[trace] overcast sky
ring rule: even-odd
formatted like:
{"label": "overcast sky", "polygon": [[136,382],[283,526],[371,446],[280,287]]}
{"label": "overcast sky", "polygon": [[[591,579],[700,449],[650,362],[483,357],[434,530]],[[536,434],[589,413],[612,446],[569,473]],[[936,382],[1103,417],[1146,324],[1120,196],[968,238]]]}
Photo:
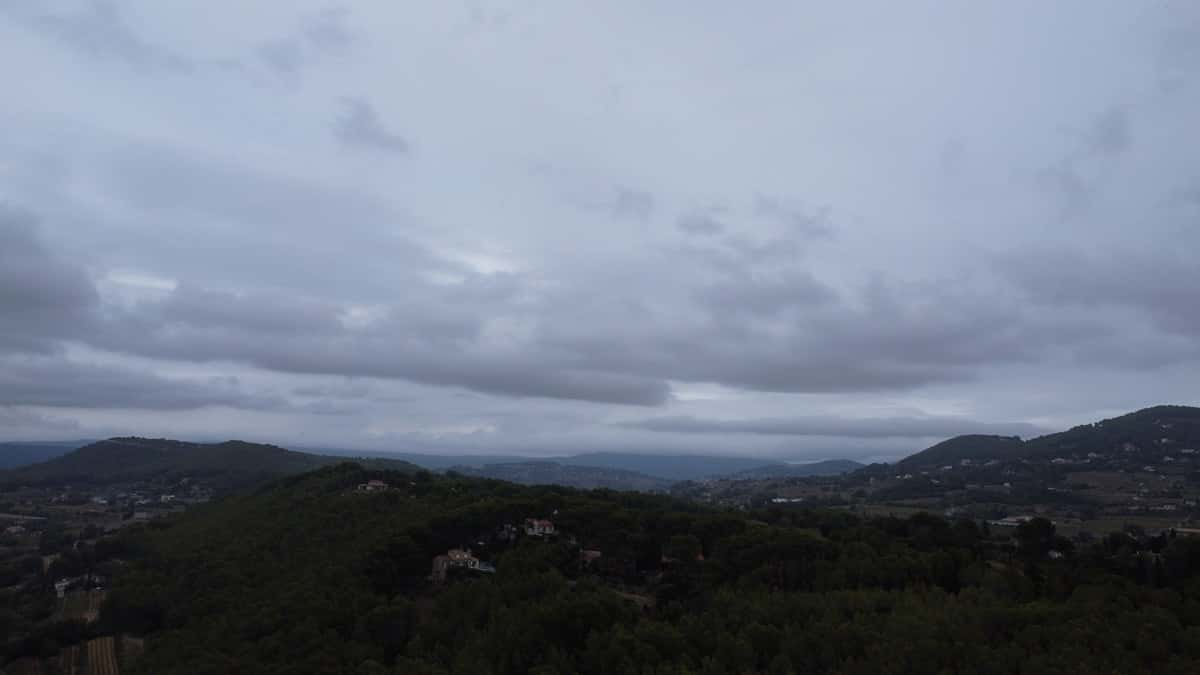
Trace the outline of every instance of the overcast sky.
{"label": "overcast sky", "polygon": [[894,459],[957,433],[1037,434],[1159,403],[1200,403],[1200,3],[1183,1],[809,2],[364,2],[360,3],[44,2],[0,1],[0,437],[11,440],[128,434],[428,452],[548,455],[601,450],[752,454],[793,459]]}

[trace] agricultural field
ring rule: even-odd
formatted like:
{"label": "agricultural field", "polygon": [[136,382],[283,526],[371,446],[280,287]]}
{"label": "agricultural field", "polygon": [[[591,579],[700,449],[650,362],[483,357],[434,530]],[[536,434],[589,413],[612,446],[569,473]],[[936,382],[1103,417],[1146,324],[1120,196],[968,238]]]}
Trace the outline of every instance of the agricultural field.
{"label": "agricultural field", "polygon": [[1176,526],[1177,522],[1169,518],[1163,518],[1128,516],[1085,520],[1067,519],[1055,521],[1057,532],[1063,536],[1072,537],[1082,531],[1090,532],[1093,536],[1101,536],[1106,533],[1125,531],[1128,526],[1136,526],[1147,532],[1155,532]]}
{"label": "agricultural field", "polygon": [[937,511],[934,509],[912,506],[907,506],[888,504],[855,504],[851,510],[859,515],[866,517],[890,517],[907,518],[918,513]]}
{"label": "agricultural field", "polygon": [[82,646],[77,645],[65,648],[59,653],[58,662],[59,671],[64,675],[81,675],[84,671],[81,663],[84,653]]}
{"label": "agricultural field", "polygon": [[98,638],[88,641],[86,645],[86,666],[85,675],[118,675],[119,671],[115,638],[109,637]]}
{"label": "agricultural field", "polygon": [[60,609],[60,617],[64,620],[79,620],[88,623],[94,622],[99,616],[100,607],[108,592],[101,590],[91,590],[89,591],[79,591],[67,593],[62,601]]}

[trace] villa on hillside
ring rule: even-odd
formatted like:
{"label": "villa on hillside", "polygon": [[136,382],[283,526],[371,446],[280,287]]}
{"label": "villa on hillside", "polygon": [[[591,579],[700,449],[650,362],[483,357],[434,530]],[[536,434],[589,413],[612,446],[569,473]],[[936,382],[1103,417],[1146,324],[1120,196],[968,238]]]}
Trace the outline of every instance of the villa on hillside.
{"label": "villa on hillside", "polygon": [[555,535],[556,531],[552,522],[544,519],[539,519],[527,518],[524,522],[525,535],[542,537]]}
{"label": "villa on hillside", "polygon": [[462,549],[457,548],[448,550],[446,554],[435,556],[432,562],[431,580],[438,584],[444,582],[450,569],[462,569],[482,573],[495,573],[495,567],[489,563],[481,561],[472,553],[471,549]]}
{"label": "villa on hillside", "polygon": [[372,479],[365,483],[358,485],[357,490],[361,492],[370,492],[385,491],[390,487],[387,483],[383,481]]}

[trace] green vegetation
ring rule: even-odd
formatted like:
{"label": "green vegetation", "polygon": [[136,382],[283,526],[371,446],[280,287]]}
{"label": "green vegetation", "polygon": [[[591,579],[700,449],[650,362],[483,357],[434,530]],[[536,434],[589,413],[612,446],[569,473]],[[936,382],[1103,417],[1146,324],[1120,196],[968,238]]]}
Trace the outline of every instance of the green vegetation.
{"label": "green vegetation", "polygon": [[946,440],[908,457],[897,463],[898,469],[907,469],[908,467],[952,464],[964,459],[974,460],[1001,457],[1014,457],[1020,455],[1024,445],[1019,437],[984,435],[963,435]]}
{"label": "green vegetation", "polygon": [[[844,512],[776,508],[749,512],[715,511],[662,496],[517,485],[455,476],[372,471],[345,463],[280,481],[253,494],[222,500],[132,531],[108,546],[107,555],[130,561],[104,607],[97,632],[146,634],[146,652],[134,670],[146,673],[665,673],[1138,673],[1194,673],[1200,669],[1200,540],[1115,534],[1086,549],[1075,550],[1044,520],[1017,527],[1011,539],[992,539],[970,521],[950,522],[927,514],[863,520]],[[427,582],[432,556],[463,545],[497,567],[496,574],[455,574],[441,587]],[[522,537],[513,542],[495,535],[528,517],[551,517],[561,534],[553,539]],[[383,479],[391,489],[365,495],[354,488],[369,479]],[[602,551],[601,558],[583,563],[579,549]]]}
{"label": "green vegetation", "polygon": [[949,439],[897,462],[899,468],[952,464],[962,460],[1036,458],[1047,459],[1056,456],[1089,451],[1107,454],[1128,448],[1132,451],[1148,451],[1148,458],[1161,457],[1162,438],[1169,437],[1178,448],[1200,446],[1200,408],[1164,405],[1144,409],[1117,417],[1024,441],[1017,437],[978,435],[964,435]]}
{"label": "green vegetation", "polygon": [[[91,444],[45,462],[0,472],[0,486],[37,485],[97,485],[141,481],[175,481],[185,477],[199,479],[226,489],[245,488],[277,477],[304,472],[339,462],[346,459],[291,451],[276,446],[233,441],[210,444],[203,444],[164,439],[114,438]],[[398,469],[412,469],[414,465],[394,460],[375,459],[365,461],[374,466]]]}

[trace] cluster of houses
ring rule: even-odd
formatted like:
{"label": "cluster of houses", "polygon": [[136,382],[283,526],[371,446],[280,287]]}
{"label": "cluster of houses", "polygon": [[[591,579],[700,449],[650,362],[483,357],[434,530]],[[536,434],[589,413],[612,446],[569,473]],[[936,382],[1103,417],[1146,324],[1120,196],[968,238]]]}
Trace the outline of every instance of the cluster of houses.
{"label": "cluster of houses", "polygon": [[[433,557],[430,579],[439,584],[445,581],[449,572],[456,569],[485,574],[495,573],[496,569],[493,565],[478,558],[469,547],[449,549],[446,553]],[[546,538],[555,537],[558,533],[552,521],[546,519],[526,518],[521,528],[508,524],[503,525],[496,536],[502,540],[515,540],[521,533],[529,537]],[[586,564],[600,557],[600,551],[581,551],[581,564]],[[359,485],[359,491],[371,491],[388,488],[379,481],[372,481],[367,484]],[[382,485],[372,488],[371,483]]]}

